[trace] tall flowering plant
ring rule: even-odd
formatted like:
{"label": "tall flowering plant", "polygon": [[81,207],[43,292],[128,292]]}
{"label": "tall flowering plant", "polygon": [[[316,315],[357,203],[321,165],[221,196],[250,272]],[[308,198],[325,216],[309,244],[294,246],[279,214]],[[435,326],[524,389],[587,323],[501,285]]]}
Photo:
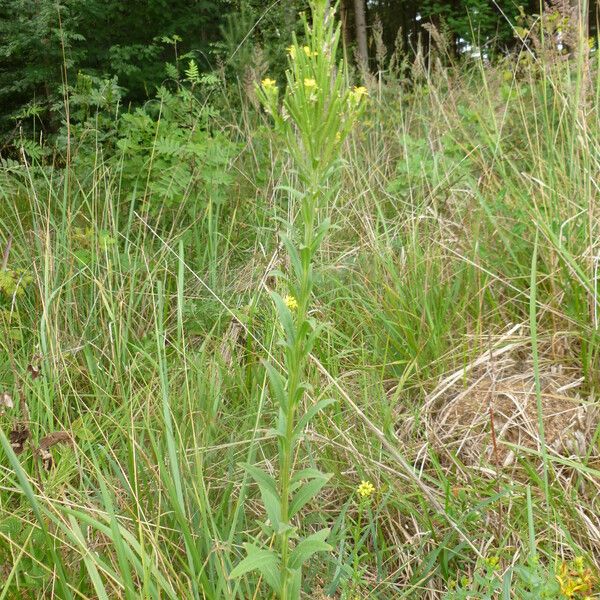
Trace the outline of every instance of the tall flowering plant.
{"label": "tall flowering plant", "polygon": [[315,469],[294,470],[294,461],[305,427],[316,414],[333,401],[324,399],[305,408],[305,395],[308,389],[308,358],[321,328],[310,312],[314,286],[313,267],[317,252],[329,228],[328,202],[335,190],[335,180],[332,176],[339,165],[341,146],[352,128],[367,95],[365,87],[347,88],[344,63],[335,61],[341,29],[334,22],[334,11],[325,0],[311,0],[311,23],[303,16],[306,45],[300,45],[296,38],[288,49],[289,68],[286,73],[286,85],[283,93],[275,80],[265,77],[257,91],[262,104],[273,120],[275,129],[292,157],[299,179],[299,189],[289,189],[294,217],[283,236],[283,243],[288,255],[290,267],[288,272],[278,274],[285,297],[274,291],[272,297],[281,328],[282,368],[265,361],[272,396],[279,408],[276,429],[279,470],[276,478],[254,465],[244,465],[259,487],[268,520],[266,527],[275,543],[266,547],[251,542],[245,545],[246,557],[232,570],[231,577],[237,577],[256,570],[280,598],[287,600],[299,598],[303,567],[315,553],[329,551],[327,528],[302,538],[298,514],[325,486],[330,476]]}

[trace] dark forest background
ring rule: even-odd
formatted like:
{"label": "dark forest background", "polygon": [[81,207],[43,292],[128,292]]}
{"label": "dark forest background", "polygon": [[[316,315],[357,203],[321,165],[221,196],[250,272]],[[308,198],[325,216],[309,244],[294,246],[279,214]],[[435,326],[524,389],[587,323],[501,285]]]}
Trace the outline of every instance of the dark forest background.
{"label": "dark forest background", "polygon": [[[301,34],[299,13],[307,8],[304,0],[266,1],[260,0],[79,0],[1,0],[0,7],[0,132],[5,147],[22,127],[49,133],[56,131],[65,118],[63,112],[64,94],[77,92],[77,85],[91,88],[99,81],[108,82],[122,105],[138,105],[153,97],[168,76],[193,59],[200,72],[217,74],[227,81],[236,81],[246,76],[249,70],[282,70],[286,61],[282,48],[289,42],[291,31]],[[408,60],[421,50],[425,56],[434,36],[444,36],[447,60],[458,59],[475,48],[491,60],[509,53],[526,40],[527,28],[543,11],[577,12],[576,4],[571,8],[566,0],[546,6],[537,2],[519,3],[512,0],[454,0],[450,2],[397,0],[343,0],[340,5],[345,51],[352,62],[374,68],[395,50]],[[597,6],[595,1],[580,18],[584,19],[591,35],[596,32]],[[165,72],[165,63],[173,67]]]}

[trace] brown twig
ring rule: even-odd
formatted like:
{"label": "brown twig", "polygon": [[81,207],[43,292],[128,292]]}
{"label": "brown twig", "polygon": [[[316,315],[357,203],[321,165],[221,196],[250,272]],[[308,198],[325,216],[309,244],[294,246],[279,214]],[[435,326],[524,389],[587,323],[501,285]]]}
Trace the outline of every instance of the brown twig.
{"label": "brown twig", "polygon": [[6,247],[3,254],[2,263],[0,270],[6,270],[8,263],[9,256],[12,244],[12,235],[9,235]]}
{"label": "brown twig", "polygon": [[[491,437],[494,459],[496,474],[496,491],[500,499],[500,479],[501,467],[496,434],[494,418],[494,412],[493,401],[495,397],[496,378],[496,374],[494,362],[493,346],[491,342],[491,335],[489,341],[489,357],[490,355],[489,367],[491,374],[491,387],[488,393],[488,408],[490,419],[490,425]],[[500,541],[503,529],[503,517],[502,504],[498,502],[497,539]]]}

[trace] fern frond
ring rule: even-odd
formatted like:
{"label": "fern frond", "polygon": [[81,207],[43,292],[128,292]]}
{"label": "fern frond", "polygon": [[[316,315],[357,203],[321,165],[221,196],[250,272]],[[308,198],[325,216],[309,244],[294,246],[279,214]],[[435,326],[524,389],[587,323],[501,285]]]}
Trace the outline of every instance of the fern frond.
{"label": "fern frond", "polygon": [[191,59],[188,64],[188,66],[185,71],[186,79],[193,84],[197,84],[200,80],[199,70],[197,64],[194,59]]}

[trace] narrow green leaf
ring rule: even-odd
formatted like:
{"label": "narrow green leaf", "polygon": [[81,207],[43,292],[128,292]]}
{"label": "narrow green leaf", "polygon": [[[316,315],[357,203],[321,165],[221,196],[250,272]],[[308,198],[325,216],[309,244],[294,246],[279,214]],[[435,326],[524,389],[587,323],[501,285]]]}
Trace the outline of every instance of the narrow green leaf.
{"label": "narrow green leaf", "polygon": [[90,552],[83,534],[80,527],[75,518],[71,515],[69,519],[73,536],[77,541],[80,546],[81,556],[97,596],[99,600],[110,600],[95,563]]}
{"label": "narrow green leaf", "polygon": [[294,245],[292,241],[286,236],[282,236],[282,241],[288,252],[289,257],[296,277],[300,280],[302,273],[302,262],[299,254],[297,249]]}
{"label": "narrow green leaf", "polygon": [[286,346],[289,348],[293,348],[295,344],[296,332],[291,313],[281,296],[275,292],[271,292],[271,295],[275,304],[279,319],[286,335]]}
{"label": "narrow green leaf", "polygon": [[316,230],[315,238],[314,238],[311,250],[314,254],[321,244],[324,237],[329,229],[331,222],[329,218],[325,218],[321,223]]}
{"label": "narrow green leaf", "polygon": [[289,592],[289,598],[300,598],[300,593],[302,577],[302,573],[301,569],[294,569],[288,568],[289,575],[289,584],[288,588]]}
{"label": "narrow green leaf", "polygon": [[281,185],[275,187],[275,190],[279,191],[279,190],[287,192],[293,198],[298,201],[302,200],[306,194],[305,192],[294,188],[290,186]]}
{"label": "narrow green leaf", "polygon": [[297,423],[294,429],[294,436],[301,435],[305,428],[308,424],[318,413],[326,408],[332,404],[336,402],[336,400],[331,398],[322,400],[315,404],[311,406]]}
{"label": "narrow green leaf", "polygon": [[281,409],[287,413],[287,398],[285,390],[285,381],[281,374],[274,368],[272,364],[267,361],[262,361],[267,372],[273,394]]}
{"label": "narrow green leaf", "polygon": [[292,484],[299,483],[303,480],[307,479],[320,478],[325,478],[328,476],[315,468],[308,468],[296,471],[290,480]]}
{"label": "narrow green leaf", "polygon": [[243,468],[251,475],[258,485],[266,512],[271,523],[274,529],[278,528],[281,511],[281,504],[275,481],[272,477],[261,469],[255,466],[247,464],[242,464]]}
{"label": "narrow green leaf", "polygon": [[320,478],[316,478],[308,482],[299,489],[293,498],[290,504],[290,517],[292,517],[300,511],[306,504],[312,500],[325,485],[331,476],[330,474],[328,475],[324,475]]}
{"label": "narrow green leaf", "polygon": [[327,528],[319,531],[299,542],[292,552],[290,558],[290,567],[292,568],[301,569],[302,565],[317,552],[326,552],[331,551],[332,546],[326,543],[325,540],[328,536],[331,530]]}
{"label": "narrow green leaf", "polygon": [[280,561],[273,551],[258,547],[253,544],[247,543],[244,545],[247,555],[231,572],[229,576],[232,579],[238,578],[247,573],[257,571],[261,573],[266,581],[276,593],[279,593],[280,585]]}

